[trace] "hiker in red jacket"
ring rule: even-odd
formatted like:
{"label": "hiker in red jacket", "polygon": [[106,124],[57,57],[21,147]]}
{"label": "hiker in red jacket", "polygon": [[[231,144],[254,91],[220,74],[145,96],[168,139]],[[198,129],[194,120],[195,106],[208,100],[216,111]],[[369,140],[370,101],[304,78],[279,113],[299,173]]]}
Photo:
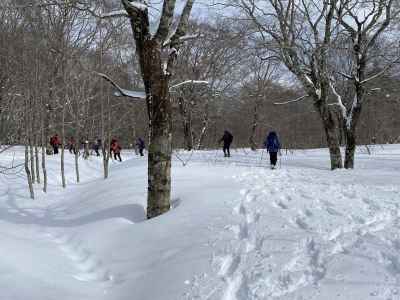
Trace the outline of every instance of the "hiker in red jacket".
{"label": "hiker in red jacket", "polygon": [[74,153],[72,154],[76,154],[77,150],[76,152],[76,142],[74,138],[75,137],[70,137],[69,141],[68,142],[68,149],[71,154]]}
{"label": "hiker in red jacket", "polygon": [[61,144],[61,142],[58,136],[58,134],[55,134],[50,140],[50,144],[53,148],[53,152],[54,154],[58,154],[58,149]]}
{"label": "hiker in red jacket", "polygon": [[114,159],[117,160],[117,157],[121,163],[122,161],[120,153],[122,149],[120,145],[119,144],[116,139],[112,139],[110,148],[110,152],[113,153],[114,153]]}

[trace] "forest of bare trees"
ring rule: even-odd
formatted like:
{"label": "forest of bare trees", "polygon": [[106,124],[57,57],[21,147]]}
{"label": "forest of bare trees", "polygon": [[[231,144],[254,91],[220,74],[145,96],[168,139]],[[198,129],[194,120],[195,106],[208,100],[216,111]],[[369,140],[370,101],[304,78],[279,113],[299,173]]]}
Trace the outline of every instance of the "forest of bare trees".
{"label": "forest of bare trees", "polygon": [[[395,0],[333,0],[313,1],[281,0],[237,0],[230,3],[214,3],[214,10],[228,6],[234,9],[233,15],[216,18],[211,11],[207,18],[196,15],[195,1],[189,0],[178,10],[176,0],[163,1],[163,5],[156,9],[146,1],[8,0],[0,3],[0,151],[16,145],[25,145],[25,168],[32,198],[34,198],[33,184],[39,183],[47,190],[46,156],[51,154],[50,137],[57,133],[62,141],[61,156],[71,136],[76,140],[75,148],[79,151],[82,142],[100,139],[103,144],[104,178],[108,178],[109,150],[111,139],[116,138],[121,142],[123,149],[132,148],[137,137],[145,137],[149,153],[148,218],[155,217],[170,208],[170,170],[173,149],[195,150],[216,147],[225,128],[234,134],[234,147],[260,148],[268,131],[277,130],[285,149],[329,147],[332,168],[353,168],[356,145],[400,142],[400,86],[399,9]],[[80,181],[79,164],[82,150],[75,153],[76,181]],[[64,166],[61,158],[60,174],[65,189]],[[343,165],[340,145],[345,147]],[[10,166],[0,166],[0,172],[5,172]]]}

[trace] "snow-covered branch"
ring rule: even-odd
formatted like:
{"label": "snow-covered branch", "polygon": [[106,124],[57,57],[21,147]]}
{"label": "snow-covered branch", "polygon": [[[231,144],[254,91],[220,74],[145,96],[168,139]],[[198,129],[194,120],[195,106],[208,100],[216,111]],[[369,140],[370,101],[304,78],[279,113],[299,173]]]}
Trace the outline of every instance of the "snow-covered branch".
{"label": "snow-covered branch", "polygon": [[337,105],[338,105],[342,115],[343,119],[347,120],[347,112],[346,108],[343,103],[341,95],[337,92],[332,79],[329,82],[330,87],[333,93],[336,97],[337,103],[334,104]]}
{"label": "snow-covered branch", "polygon": [[146,99],[146,95],[145,92],[139,91],[133,91],[121,88],[119,85],[114,82],[111,78],[104,74],[103,73],[95,72],[96,74],[104,79],[113,85],[116,89],[116,90],[114,93],[114,95],[118,97],[122,97],[122,96],[140,100],[142,100]]}
{"label": "snow-covered branch", "polygon": [[192,80],[188,80],[177,84],[170,87],[170,90],[172,90],[185,85],[207,85],[210,83],[207,81],[200,81]]}
{"label": "snow-covered branch", "polygon": [[148,5],[144,0],[144,4],[143,2],[136,1],[132,1],[128,0],[123,2],[127,5],[126,6],[132,9],[136,9],[139,10],[144,11],[148,9]]}
{"label": "snow-covered branch", "polygon": [[310,96],[308,95],[303,95],[303,96],[296,98],[296,99],[283,102],[277,102],[273,104],[275,105],[284,105],[293,103],[298,102],[307,98],[308,97]]}
{"label": "snow-covered branch", "polygon": [[338,71],[337,73],[343,77],[349,80],[353,80],[355,78],[353,76],[346,74],[342,72]]}
{"label": "snow-covered branch", "polygon": [[100,15],[99,17],[103,19],[117,17],[129,17],[128,12],[127,14],[126,10],[119,10],[117,11],[113,11],[106,13]]}
{"label": "snow-covered branch", "polygon": [[[199,35],[201,34],[193,34],[191,35],[187,35],[183,36],[178,39],[178,43],[183,43],[187,41],[195,39],[201,36]],[[164,47],[169,46],[171,43],[171,37],[167,39],[163,44]]]}

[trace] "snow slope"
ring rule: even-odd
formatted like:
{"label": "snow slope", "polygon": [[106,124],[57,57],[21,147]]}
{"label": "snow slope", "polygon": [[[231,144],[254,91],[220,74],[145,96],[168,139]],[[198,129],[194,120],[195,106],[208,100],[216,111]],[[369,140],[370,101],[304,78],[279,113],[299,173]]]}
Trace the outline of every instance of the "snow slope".
{"label": "snow slope", "polygon": [[[60,186],[58,157],[50,157],[48,163],[50,176],[49,191],[46,196],[36,187],[37,200],[29,200],[23,173],[0,177],[0,300],[7,300],[95,300],[253,299],[400,299],[400,188],[399,184],[400,145],[373,147],[371,156],[361,150],[357,156],[357,169],[353,171],[330,171],[327,150],[296,151],[282,155],[279,170],[268,170],[266,152],[254,152],[244,149],[233,151],[231,159],[222,158],[220,151],[180,152],[176,153],[173,169],[173,209],[164,215],[149,221],[145,220],[146,182],[147,165],[145,159],[123,152],[127,160],[120,164],[113,161],[109,180],[102,180],[101,161],[94,157],[81,162],[82,184],[74,184],[73,158],[67,154],[66,165],[68,185],[65,191]],[[22,160],[22,150],[0,154],[0,164]]]}

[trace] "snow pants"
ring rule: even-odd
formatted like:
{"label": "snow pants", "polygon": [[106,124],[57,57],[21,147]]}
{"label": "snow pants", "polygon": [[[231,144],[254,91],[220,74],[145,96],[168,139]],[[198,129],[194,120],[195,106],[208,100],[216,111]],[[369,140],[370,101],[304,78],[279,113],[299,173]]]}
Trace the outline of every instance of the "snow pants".
{"label": "snow pants", "polygon": [[275,166],[277,162],[277,157],[278,153],[276,152],[269,152],[270,157],[270,161],[271,165]]}
{"label": "snow pants", "polygon": [[226,157],[230,157],[230,144],[226,143],[224,143],[223,148],[224,156]]}
{"label": "snow pants", "polygon": [[140,156],[144,156],[144,152],[143,154],[144,148],[139,148],[139,152]]}
{"label": "snow pants", "polygon": [[58,146],[53,145],[53,152],[55,155],[59,153]]}
{"label": "snow pants", "polygon": [[121,163],[122,161],[120,153],[115,153],[114,151],[114,159],[117,160],[118,159]]}

